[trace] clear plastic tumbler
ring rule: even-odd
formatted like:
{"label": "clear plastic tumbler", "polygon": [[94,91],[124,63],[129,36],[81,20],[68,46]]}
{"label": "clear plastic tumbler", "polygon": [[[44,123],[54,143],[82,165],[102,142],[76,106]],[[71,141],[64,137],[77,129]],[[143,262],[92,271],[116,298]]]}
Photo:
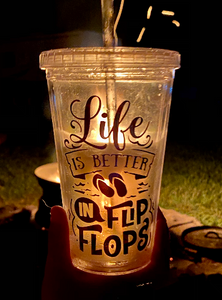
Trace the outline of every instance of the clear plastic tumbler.
{"label": "clear plastic tumbler", "polygon": [[40,67],[46,71],[57,155],[59,166],[63,206],[67,213],[70,231],[70,247],[73,264],[80,269],[93,273],[108,275],[126,274],[136,271],[148,265],[151,257],[154,239],[164,157],[172,90],[175,70],[180,67],[180,56],[178,52],[159,49],[131,48],[118,47],[114,48],[90,48],[81,48],[60,49],[42,52],[40,56]]}

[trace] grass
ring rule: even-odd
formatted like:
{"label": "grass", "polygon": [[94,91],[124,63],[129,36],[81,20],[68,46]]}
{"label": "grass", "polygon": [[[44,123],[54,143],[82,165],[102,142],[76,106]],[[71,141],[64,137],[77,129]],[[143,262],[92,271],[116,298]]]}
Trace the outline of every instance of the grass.
{"label": "grass", "polygon": [[39,185],[37,179],[34,174],[34,171],[38,166],[55,160],[54,147],[51,143],[46,146],[31,146],[27,144],[15,146],[8,142],[3,143],[5,144],[0,145],[0,207],[6,205],[10,204],[14,204],[19,207],[27,205],[34,205],[38,206],[38,202],[42,194],[42,189]]}
{"label": "grass", "polygon": [[222,147],[205,148],[174,144],[168,144],[167,148],[162,182],[162,186],[160,200],[160,206],[177,210],[178,211],[195,217],[206,225],[222,226]]}
{"label": "grass", "polygon": [[[203,148],[186,145],[168,143],[167,147],[163,174],[160,201],[160,206],[170,209],[174,209],[178,211],[195,217],[206,225],[213,225],[222,226],[222,147]],[[42,190],[34,174],[35,168],[45,163],[55,161],[54,145],[52,140],[43,145],[31,146],[26,144],[16,145],[7,141],[0,146],[0,207],[9,204],[14,204],[19,207],[32,204],[37,205],[42,194]]]}

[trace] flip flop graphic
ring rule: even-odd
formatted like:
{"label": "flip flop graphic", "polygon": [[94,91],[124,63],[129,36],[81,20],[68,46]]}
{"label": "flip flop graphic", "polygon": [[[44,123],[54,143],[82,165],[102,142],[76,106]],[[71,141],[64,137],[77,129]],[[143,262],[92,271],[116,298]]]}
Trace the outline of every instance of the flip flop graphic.
{"label": "flip flop graphic", "polygon": [[106,183],[102,175],[98,174],[96,174],[93,178],[93,183],[96,188],[102,192],[105,196],[109,197],[113,197],[114,194],[114,190],[108,185]]}
{"label": "flip flop graphic", "polygon": [[[96,174],[93,178],[93,183],[97,190],[100,190],[102,193],[103,194],[108,197],[112,197],[114,196],[114,192],[113,188],[108,185],[107,184],[103,176],[99,174]],[[126,185],[125,184],[123,178],[120,174],[116,173],[113,173],[109,174],[109,180],[111,184],[113,184],[116,190],[119,197],[124,197],[127,193]]]}
{"label": "flip flop graphic", "polygon": [[112,184],[114,184],[115,187],[118,195],[120,197],[124,197],[127,193],[126,185],[125,184],[121,175],[117,173],[112,173],[109,175],[109,179]]}

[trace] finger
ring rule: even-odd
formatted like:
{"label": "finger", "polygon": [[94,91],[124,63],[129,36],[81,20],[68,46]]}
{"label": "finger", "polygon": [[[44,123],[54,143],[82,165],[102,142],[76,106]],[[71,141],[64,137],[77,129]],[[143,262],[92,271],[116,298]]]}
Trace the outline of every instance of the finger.
{"label": "finger", "polygon": [[167,225],[166,220],[163,214],[159,208],[158,211],[156,229],[154,244],[152,258],[152,263],[157,266],[157,265],[161,265],[163,269],[167,269],[169,265],[169,234]]}
{"label": "finger", "polygon": [[58,206],[54,206],[51,210],[51,215],[49,231],[48,240],[48,258],[49,258],[57,263],[56,264],[60,263],[61,265],[65,263],[69,264],[71,260],[70,255],[69,234],[69,230],[67,218],[65,210],[62,207]]}
{"label": "finger", "polygon": [[51,300],[62,299],[59,288],[63,289],[63,275],[65,270],[68,269],[71,264],[70,252],[69,247],[69,231],[67,219],[66,214],[63,208],[58,206],[54,206],[51,210],[51,214],[50,225],[48,235],[48,254],[45,269],[44,278],[42,286],[42,300]]}

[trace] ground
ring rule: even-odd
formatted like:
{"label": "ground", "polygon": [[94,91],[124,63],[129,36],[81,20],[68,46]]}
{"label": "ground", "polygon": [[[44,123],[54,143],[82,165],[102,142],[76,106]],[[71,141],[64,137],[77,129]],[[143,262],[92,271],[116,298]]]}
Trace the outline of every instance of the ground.
{"label": "ground", "polygon": [[222,147],[218,145],[208,146],[199,145],[193,146],[175,143],[168,143],[167,148],[164,167],[160,200],[160,205],[166,208],[170,208],[195,217],[205,225],[209,225],[222,226]]}

